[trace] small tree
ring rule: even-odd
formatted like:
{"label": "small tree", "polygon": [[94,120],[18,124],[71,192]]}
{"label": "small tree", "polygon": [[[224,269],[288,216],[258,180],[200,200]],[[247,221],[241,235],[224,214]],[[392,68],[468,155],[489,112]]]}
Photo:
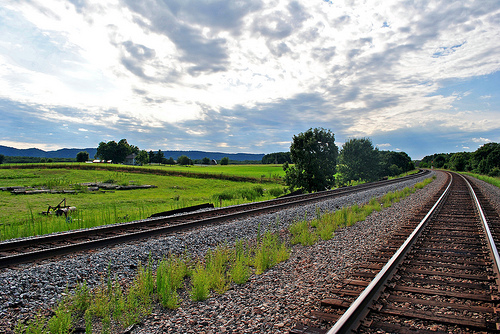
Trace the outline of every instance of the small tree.
{"label": "small tree", "polygon": [[85,151],[80,151],[76,156],[76,161],[79,162],[85,162],[89,160],[89,153]]}
{"label": "small tree", "polygon": [[220,161],[220,165],[228,165],[229,163],[229,158],[227,157],[223,157]]}
{"label": "small tree", "polygon": [[210,163],[210,159],[208,157],[204,157],[201,162],[201,163],[205,165],[209,165]]}
{"label": "small tree", "polygon": [[192,163],[191,159],[186,156],[187,155],[184,155],[180,156],[177,160],[178,164],[183,166],[187,165],[191,165]]}
{"label": "small tree", "polygon": [[164,153],[159,149],[157,153],[156,153],[154,158],[156,163],[160,163],[161,164],[163,162],[164,158]]}
{"label": "small tree", "polygon": [[173,165],[175,165],[175,161],[171,156],[166,162],[166,164]]}
{"label": "small tree", "polygon": [[2,164],[5,158],[5,156],[0,154],[0,164]]}
{"label": "small tree", "polygon": [[372,181],[377,179],[379,174],[379,166],[380,166],[378,150],[374,148],[370,138],[362,138],[358,139],[354,138],[347,141],[343,146],[339,156],[339,163],[338,168],[340,175],[341,182],[345,184],[352,180]]}
{"label": "small tree", "polygon": [[331,187],[335,184],[336,162],[338,153],[338,149],[335,143],[334,134],[329,130],[321,128],[314,128],[295,136],[290,147],[291,158],[295,166],[286,168],[285,182],[291,189],[296,188],[305,188],[308,192],[324,190]]}
{"label": "small tree", "polygon": [[137,163],[142,166],[143,165],[148,164],[149,160],[149,156],[146,150],[141,150],[138,154],[136,158],[135,157],[136,163]]}

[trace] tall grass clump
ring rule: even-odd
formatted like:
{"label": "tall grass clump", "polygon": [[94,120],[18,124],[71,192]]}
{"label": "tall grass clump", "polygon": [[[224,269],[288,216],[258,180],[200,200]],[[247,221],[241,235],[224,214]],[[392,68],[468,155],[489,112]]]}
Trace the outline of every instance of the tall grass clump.
{"label": "tall grass clump", "polygon": [[323,240],[328,240],[332,238],[335,231],[339,228],[350,226],[357,222],[365,220],[369,215],[375,211],[379,211],[384,207],[389,207],[394,203],[416,191],[416,189],[420,189],[432,182],[434,178],[428,178],[411,188],[407,187],[401,190],[387,193],[379,199],[373,197],[367,204],[361,205],[355,204],[349,207],[343,207],[333,212],[321,214],[320,210],[316,208],[316,217],[308,222],[307,215],[303,220],[294,222],[289,228],[292,244],[313,245],[319,237]]}
{"label": "tall grass clump", "polygon": [[462,172],[462,174],[463,174],[474,177],[478,179],[493,185],[500,188],[500,177],[496,176],[489,176],[477,174],[469,172]]}
{"label": "tall grass clump", "polygon": [[171,309],[175,309],[179,307],[180,301],[178,291],[182,286],[184,277],[188,275],[188,268],[185,260],[175,255],[170,255],[169,257],[161,260],[157,268],[156,277],[156,284],[158,297],[161,304],[165,307]]}
{"label": "tall grass clump", "polygon": [[223,246],[218,246],[216,249],[208,251],[205,257],[206,259],[206,270],[208,275],[209,281],[209,287],[217,293],[222,294],[228,290],[230,286],[230,281],[226,274],[226,266],[229,261],[230,257],[230,252],[228,247],[225,245]]}
{"label": "tall grass clump", "polygon": [[284,191],[282,187],[276,187],[268,189],[268,193],[273,197],[277,197],[282,195],[284,192]]}
{"label": "tall grass clump", "polygon": [[207,270],[201,261],[196,263],[195,267],[191,274],[191,279],[192,287],[190,293],[191,297],[193,301],[201,301],[206,300],[209,296],[210,282]]}
{"label": "tall grass clump", "polygon": [[230,277],[233,282],[237,284],[241,284],[246,283],[251,274],[251,271],[249,266],[250,262],[250,252],[249,247],[246,247],[242,240],[237,241],[233,250],[233,258],[232,256],[229,272]]}
{"label": "tall grass clump", "polygon": [[[289,230],[292,236],[290,241],[292,245],[299,244],[299,243],[305,246],[311,245],[315,243],[317,239],[317,234],[315,230],[311,227],[311,223],[307,220],[295,221],[290,227]],[[315,225],[317,226],[317,222]]]}
{"label": "tall grass clump", "polygon": [[282,262],[288,259],[290,255],[290,249],[286,245],[286,243],[281,241],[278,234],[274,234],[268,231],[264,235],[258,242],[254,250],[253,263],[255,269],[255,273],[259,275],[265,271],[278,263]]}
{"label": "tall grass clump", "polygon": [[47,332],[45,328],[46,328],[47,319],[38,313],[35,317],[29,320],[24,324],[21,321],[17,323],[14,329],[14,333],[17,334],[40,334],[45,333]]}

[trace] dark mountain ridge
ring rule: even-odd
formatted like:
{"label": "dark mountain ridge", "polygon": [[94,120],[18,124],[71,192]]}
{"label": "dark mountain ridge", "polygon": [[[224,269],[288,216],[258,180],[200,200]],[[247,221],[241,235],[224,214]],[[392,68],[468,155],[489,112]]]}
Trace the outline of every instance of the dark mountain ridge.
{"label": "dark mountain ridge", "polygon": [[[97,149],[95,148],[85,148],[81,149],[73,148],[67,148],[51,151],[45,151],[37,148],[19,149],[0,145],[0,154],[6,156],[26,157],[49,158],[76,158],[77,153],[84,151],[88,152],[91,159],[95,156]],[[182,155],[187,155],[191,160],[202,159],[205,157],[212,159],[219,160],[224,157],[228,157],[230,160],[241,161],[249,160],[250,161],[261,160],[264,154],[238,153],[207,152],[203,151],[171,151],[169,150],[165,151],[161,150],[167,159],[171,157],[176,159]]]}

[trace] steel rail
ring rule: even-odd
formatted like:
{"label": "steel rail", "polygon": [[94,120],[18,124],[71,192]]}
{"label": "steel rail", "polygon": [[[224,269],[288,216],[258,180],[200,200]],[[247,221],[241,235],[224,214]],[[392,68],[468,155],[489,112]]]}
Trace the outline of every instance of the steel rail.
{"label": "steel rail", "polygon": [[447,187],[443,193],[412,233],[381,270],[346,311],[337,321],[333,327],[326,334],[347,333],[356,329],[360,322],[366,315],[369,307],[380,294],[381,287],[392,277],[398,266],[403,260],[407,253],[427,224],[430,218],[437,208],[448,194],[454,177],[450,175],[450,181]]}
{"label": "steel rail", "polygon": [[494,271],[497,273],[496,278],[498,283],[500,280],[500,258],[497,247],[490,229],[488,222],[484,213],[481,205],[469,181],[462,175],[460,175],[466,182],[467,185],[472,197],[473,197],[475,205],[481,220],[482,226],[485,232],[488,245],[494,261]]}
{"label": "steel rail", "polygon": [[[90,249],[94,249],[145,238],[191,228],[220,221],[224,221],[267,212],[279,210],[296,205],[300,205],[332,197],[353,193],[410,179],[425,175],[427,172],[412,175],[402,178],[386,181],[380,181],[349,188],[339,188],[332,191],[325,191],[315,197],[300,195],[291,197],[285,202],[264,207],[248,209],[252,204],[243,204],[239,206],[242,210],[238,212],[220,215],[167,226],[153,227],[147,230],[140,231],[106,237],[95,240],[87,241],[35,251],[0,257],[0,268],[8,266],[52,257]],[[191,213],[175,217],[163,218],[152,218],[147,220],[100,227],[89,230],[74,231],[4,243],[0,243],[0,251],[25,247],[36,244],[61,241],[69,238],[79,238],[113,231],[130,227],[139,227],[158,222],[166,223],[181,218],[196,218],[196,214]],[[210,212],[217,211],[221,212],[225,209],[217,209]],[[272,204],[273,200],[263,201]]]}

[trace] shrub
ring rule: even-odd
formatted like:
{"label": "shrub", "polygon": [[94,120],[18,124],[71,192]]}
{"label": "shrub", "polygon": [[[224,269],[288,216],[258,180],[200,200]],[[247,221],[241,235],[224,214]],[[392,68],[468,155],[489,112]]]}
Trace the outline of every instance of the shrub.
{"label": "shrub", "polygon": [[236,242],[231,256],[229,273],[232,280],[234,282],[237,284],[242,284],[246,282],[250,276],[251,272],[249,267],[250,259],[250,247],[246,246],[242,240]]}
{"label": "shrub", "polygon": [[255,274],[260,274],[271,267],[280,262],[284,261],[289,258],[290,252],[288,248],[285,244],[280,242],[278,234],[272,234],[271,232],[267,231],[262,239],[256,247],[254,256],[253,261],[255,269]]}
{"label": "shrub", "polygon": [[268,192],[271,196],[276,197],[281,196],[284,192],[282,188],[272,188],[268,190]]}
{"label": "shrub", "polygon": [[312,230],[310,224],[307,220],[303,220],[295,223],[290,226],[290,233],[292,234],[291,243],[293,244],[297,244],[299,243],[305,246],[314,244],[317,240],[317,236],[316,232]]}
{"label": "shrub", "polygon": [[499,167],[495,167],[489,172],[488,176],[493,177],[499,177],[500,175],[500,169]]}
{"label": "shrub", "polygon": [[218,202],[220,202],[224,200],[232,200],[235,196],[234,192],[227,190],[223,191],[223,192],[213,195],[213,199]]}
{"label": "shrub", "polygon": [[48,326],[50,333],[69,333],[71,326],[72,319],[70,310],[68,310],[62,302],[55,311],[55,315],[48,321]]}
{"label": "shrub", "polygon": [[198,262],[193,270],[191,279],[192,285],[191,291],[190,293],[192,300],[197,301],[201,301],[206,300],[209,296],[209,292],[210,284],[208,275],[205,266],[200,262]]}
{"label": "shrub", "polygon": [[206,255],[206,270],[208,275],[210,288],[219,294],[223,293],[229,289],[229,282],[226,276],[225,272],[226,266],[229,260],[229,251],[227,247],[218,247],[214,250],[209,250]]}
{"label": "shrub", "polygon": [[182,282],[187,273],[187,266],[185,261],[178,257],[171,255],[166,259],[162,259],[158,265],[156,281],[158,297],[161,304],[165,307],[172,309],[179,307],[179,296],[176,290],[182,287]]}

